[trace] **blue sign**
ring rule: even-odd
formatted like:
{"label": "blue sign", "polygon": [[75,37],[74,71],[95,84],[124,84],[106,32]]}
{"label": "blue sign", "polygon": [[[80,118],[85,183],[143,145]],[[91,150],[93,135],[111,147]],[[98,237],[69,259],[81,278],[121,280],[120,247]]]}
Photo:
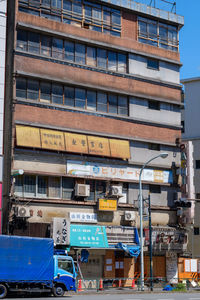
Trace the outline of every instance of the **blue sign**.
{"label": "blue sign", "polygon": [[85,248],[83,247],[96,248],[109,248],[108,244],[105,226],[101,226],[83,225],[70,225],[70,247],[75,246]]}

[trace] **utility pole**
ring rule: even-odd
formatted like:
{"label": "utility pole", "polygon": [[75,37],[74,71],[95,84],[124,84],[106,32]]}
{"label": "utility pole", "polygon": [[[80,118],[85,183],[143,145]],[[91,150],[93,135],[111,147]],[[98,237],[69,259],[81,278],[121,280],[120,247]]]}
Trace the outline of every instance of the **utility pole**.
{"label": "utility pole", "polygon": [[150,194],[149,192],[148,198],[149,214],[149,250],[150,266],[150,290],[153,291],[153,265],[152,248],[152,234],[151,217],[151,203]]}

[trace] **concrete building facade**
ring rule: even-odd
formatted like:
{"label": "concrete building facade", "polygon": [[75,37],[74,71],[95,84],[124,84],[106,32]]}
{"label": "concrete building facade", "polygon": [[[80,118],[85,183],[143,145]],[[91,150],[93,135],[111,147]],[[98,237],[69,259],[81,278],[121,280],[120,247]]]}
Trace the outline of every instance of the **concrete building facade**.
{"label": "concrete building facade", "polygon": [[[85,277],[110,278],[121,277],[126,278],[134,276],[135,271],[139,271],[139,263],[115,246],[122,242],[135,250],[138,243],[136,230],[139,226],[138,203],[138,182],[140,169],[146,161],[162,152],[168,152],[168,159],[157,158],[143,171],[143,193],[146,200],[150,194],[152,206],[154,265],[155,276],[169,276],[175,278],[177,274],[177,256],[183,252],[187,243],[187,235],[185,231],[177,227],[177,210],[174,205],[174,195],[179,189],[175,171],[180,165],[179,143],[181,135],[181,88],[179,76],[180,62],[178,34],[184,22],[181,16],[131,1],[130,7],[125,3],[103,1],[37,0],[17,0],[15,6],[13,45],[14,54],[13,109],[11,126],[12,132],[12,159],[10,163],[13,172],[20,169],[24,170],[24,175],[16,176],[9,195],[4,195],[10,217],[7,226],[11,234],[50,237],[50,226],[55,218],[67,218],[71,223],[73,237],[82,230],[104,229],[109,247],[104,247],[96,242],[96,246],[90,247],[89,266],[81,265]],[[79,242],[69,244],[72,255],[90,246],[90,236],[78,236]],[[167,266],[171,258],[167,253],[172,250],[175,254],[175,268],[170,276]],[[148,275],[148,252],[146,251],[145,271]],[[144,227],[148,230],[148,222],[144,220]],[[146,247],[148,244],[148,231],[146,230]]]}

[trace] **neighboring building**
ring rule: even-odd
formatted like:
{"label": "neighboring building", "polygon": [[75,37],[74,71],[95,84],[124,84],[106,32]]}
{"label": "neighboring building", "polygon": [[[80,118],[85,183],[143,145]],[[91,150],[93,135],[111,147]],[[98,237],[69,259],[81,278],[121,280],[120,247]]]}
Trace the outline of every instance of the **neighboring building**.
{"label": "neighboring building", "polygon": [[3,131],[4,125],[3,127],[4,119],[4,106],[5,86],[5,63],[6,43],[6,16],[7,2],[8,1],[4,0],[0,2],[0,235],[2,232],[2,191],[3,171],[3,153],[5,150],[3,146]]}
{"label": "neighboring building", "polygon": [[200,78],[190,78],[182,80],[182,82],[184,85],[185,92],[184,103],[184,109],[182,112],[182,126],[183,124],[182,140],[185,146],[183,153],[185,153],[186,165],[187,174],[185,184],[185,190],[182,191],[185,192],[185,196],[192,204],[191,209],[187,209],[186,216],[188,227],[190,231],[189,237],[188,250],[189,255],[195,258],[200,258],[200,222],[199,218],[200,208],[200,183],[199,179],[200,173],[200,135],[198,123],[199,119],[198,113],[200,108],[199,98],[200,88]]}
{"label": "neighboring building", "polygon": [[[174,205],[175,196],[179,191],[175,171],[180,165],[180,156],[179,143],[181,135],[181,87],[179,78],[180,62],[178,34],[185,20],[179,15],[130,1],[130,8],[126,2],[110,1],[30,0],[17,0],[16,5],[14,43],[14,88],[13,97],[7,105],[13,104],[13,121],[9,121],[12,131],[12,173],[22,168],[25,175],[16,177],[10,192],[4,195],[5,207],[9,207],[9,229],[11,234],[37,236],[50,236],[50,225],[55,218],[65,218],[71,221],[70,254],[91,246],[88,267],[82,266],[84,278],[96,278],[133,277],[135,270],[139,270],[139,264],[120,250],[116,251],[116,245],[120,242],[129,246],[137,257],[138,251],[137,229],[139,225],[138,206],[138,185],[139,171],[146,161],[162,152],[167,152],[168,156],[165,160],[161,158],[154,160],[143,172],[143,187],[144,197],[151,196],[152,211],[154,265],[154,276],[177,277],[177,256],[182,254],[187,243],[187,232],[177,227],[177,210]],[[172,258],[167,254],[172,249],[174,253],[173,262],[174,272],[169,274]],[[10,9],[14,8],[14,1],[9,1]],[[148,251],[145,251],[145,261],[148,261]],[[149,228],[146,220],[143,227]],[[145,263],[145,272],[149,272]],[[9,186],[10,178],[6,177]]]}

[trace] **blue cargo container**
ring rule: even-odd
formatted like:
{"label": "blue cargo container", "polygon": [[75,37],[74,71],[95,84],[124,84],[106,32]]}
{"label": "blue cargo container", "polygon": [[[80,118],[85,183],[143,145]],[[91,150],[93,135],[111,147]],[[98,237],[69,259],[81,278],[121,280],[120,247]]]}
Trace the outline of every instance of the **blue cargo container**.
{"label": "blue cargo container", "polygon": [[52,239],[33,238],[29,237],[6,236],[2,235],[0,238],[0,299],[5,298],[8,291],[12,292],[17,292],[21,291],[28,292],[52,292],[56,296],[62,296],[66,290],[75,290],[75,282],[76,274],[73,260],[71,257],[64,255],[54,255],[54,245]]}

